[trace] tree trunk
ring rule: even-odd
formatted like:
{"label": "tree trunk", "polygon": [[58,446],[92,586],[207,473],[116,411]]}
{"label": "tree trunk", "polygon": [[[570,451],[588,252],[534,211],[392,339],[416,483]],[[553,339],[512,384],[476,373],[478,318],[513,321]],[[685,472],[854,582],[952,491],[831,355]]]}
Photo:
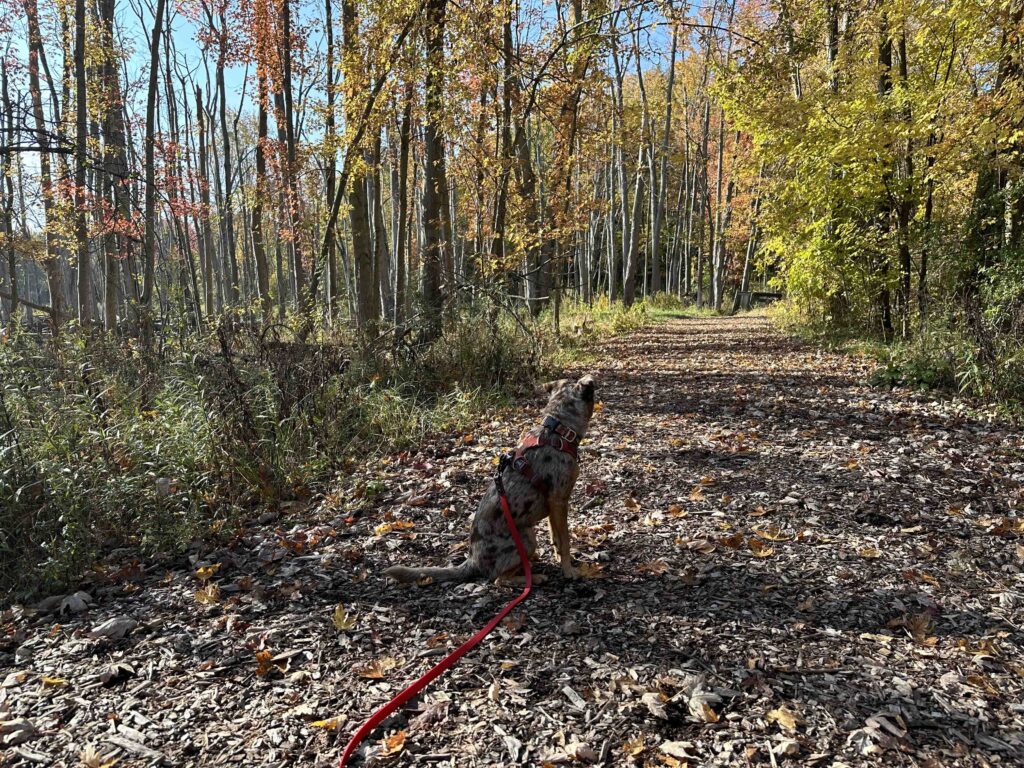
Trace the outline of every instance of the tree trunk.
{"label": "tree trunk", "polygon": [[156,130],[156,106],[159,63],[159,47],[164,15],[165,0],[157,0],[152,35],[150,42],[150,68],[147,94],[144,148],[144,237],[143,248],[145,263],[141,302],[143,306],[143,336],[146,341],[150,341],[153,320],[152,307],[155,289],[156,238],[155,136]]}
{"label": "tree trunk", "polygon": [[74,64],[76,107],[75,114],[76,135],[75,150],[75,235],[77,255],[79,320],[83,327],[89,327],[93,321],[94,303],[88,234],[88,226],[86,204],[87,142],[87,124],[88,118],[87,105],[85,48],[86,24],[85,0],[75,0],[75,25]]}
{"label": "tree trunk", "polygon": [[425,178],[423,198],[424,240],[421,291],[425,318],[424,339],[431,340],[440,335],[443,304],[441,274],[448,245],[444,238],[450,229],[443,118],[445,60],[444,47],[447,0],[426,0],[426,50],[424,152]]}
{"label": "tree trunk", "polygon": [[[224,70],[228,46],[227,35],[227,21],[222,11],[220,21],[220,45],[217,58],[216,69],[217,86],[219,96],[223,175],[223,192],[222,225],[224,232],[223,279],[229,283],[225,296],[230,306],[237,306],[240,296],[233,216],[233,182],[231,156],[231,146],[227,120],[226,93]],[[161,3],[166,0],[157,0]]]}
{"label": "tree trunk", "polygon": [[39,148],[40,181],[46,225],[46,257],[43,264],[50,294],[50,308],[55,331],[59,329],[65,317],[63,284],[64,276],[61,261],[63,254],[50,232],[58,226],[54,209],[54,191],[51,174],[49,136],[43,107],[39,75],[40,67],[45,67],[45,55],[39,28],[36,0],[25,0],[25,7],[29,38],[29,58],[28,77],[34,117],[37,144]]}
{"label": "tree trunk", "polygon": [[678,27],[673,26],[672,43],[666,89],[666,104],[664,128],[660,162],[659,183],[651,236],[651,291],[654,295],[662,290],[661,245],[661,228],[665,213],[668,184],[668,153],[671,128],[675,71],[675,64],[678,42]]}
{"label": "tree trunk", "polygon": [[[334,35],[332,9],[334,0],[325,0],[326,60],[327,77],[326,92],[325,142],[327,149],[325,160],[326,176],[326,198],[329,204],[335,198],[337,184],[336,163],[337,150],[335,144],[336,139],[335,126],[335,82]],[[332,320],[337,317],[339,307],[338,298],[340,287],[337,259],[337,243],[333,237],[328,242],[327,258],[328,280],[327,288],[328,294],[328,315]]]}
{"label": "tree trunk", "polygon": [[267,109],[269,96],[266,78],[262,73],[258,73],[258,103],[257,140],[255,148],[255,171],[256,175],[254,196],[251,211],[251,233],[258,289],[264,322],[269,323],[272,317],[273,305],[269,282],[269,266],[266,252],[263,225],[263,208],[267,190],[267,176],[265,150],[268,134],[268,120]]}

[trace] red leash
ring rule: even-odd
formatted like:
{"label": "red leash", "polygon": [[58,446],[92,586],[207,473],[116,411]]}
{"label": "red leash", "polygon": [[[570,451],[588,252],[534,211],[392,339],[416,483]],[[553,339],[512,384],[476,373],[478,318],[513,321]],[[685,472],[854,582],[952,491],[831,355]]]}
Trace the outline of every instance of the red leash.
{"label": "red leash", "polygon": [[529,559],[514,522],[502,482],[501,474],[507,462],[503,460],[499,465],[495,480],[503,513],[522,563],[525,585],[522,593],[505,606],[484,627],[374,713],[355,733],[347,744],[339,763],[339,768],[343,768],[358,745],[379,725],[399,708],[421,691],[435,679],[451,667],[469,651],[477,645],[520,603],[529,595],[532,587],[532,572]]}

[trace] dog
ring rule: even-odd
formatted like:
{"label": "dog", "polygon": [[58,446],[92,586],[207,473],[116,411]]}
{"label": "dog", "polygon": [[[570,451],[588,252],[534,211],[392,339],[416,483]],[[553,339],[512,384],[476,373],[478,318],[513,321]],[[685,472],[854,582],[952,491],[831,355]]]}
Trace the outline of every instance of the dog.
{"label": "dog", "polygon": [[[533,559],[536,548],[535,526],[547,517],[553,545],[564,576],[570,579],[579,578],[579,573],[571,561],[568,516],[569,499],[578,476],[577,450],[579,442],[585,435],[594,410],[595,379],[588,374],[578,380],[562,379],[541,385],[549,396],[541,424],[523,433],[513,461],[501,473],[511,514],[528,555]],[[488,581],[509,582],[523,579],[522,565],[502,509],[496,484],[492,481],[474,514],[469,541],[469,556],[462,564],[452,567],[418,567],[392,566],[383,573],[401,582],[473,581],[485,577]]]}

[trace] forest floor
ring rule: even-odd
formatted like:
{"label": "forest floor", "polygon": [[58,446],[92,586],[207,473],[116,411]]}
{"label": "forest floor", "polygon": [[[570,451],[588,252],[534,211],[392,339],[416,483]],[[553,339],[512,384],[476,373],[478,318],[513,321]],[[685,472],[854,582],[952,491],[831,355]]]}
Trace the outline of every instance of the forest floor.
{"label": "forest floor", "polygon": [[[361,756],[379,765],[485,766],[1024,765],[1024,442],[1017,427],[951,399],[867,387],[868,360],[816,350],[782,335],[761,317],[673,319],[603,344],[591,366],[603,405],[584,444],[573,513],[574,550],[587,578],[564,582],[545,547],[538,570],[550,577],[504,625],[366,744]],[[156,765],[331,766],[359,722],[492,616],[517,591],[487,584],[398,586],[378,575],[390,563],[439,564],[462,555],[469,517],[492,469],[492,457],[510,446],[539,413],[540,400],[496,415],[470,435],[448,435],[414,453],[374,459],[358,469],[359,493],[344,489],[320,502],[264,516],[218,545],[195,546],[191,560],[134,561],[121,552],[83,582],[80,593],[5,612],[0,659],[0,739],[3,765]]]}

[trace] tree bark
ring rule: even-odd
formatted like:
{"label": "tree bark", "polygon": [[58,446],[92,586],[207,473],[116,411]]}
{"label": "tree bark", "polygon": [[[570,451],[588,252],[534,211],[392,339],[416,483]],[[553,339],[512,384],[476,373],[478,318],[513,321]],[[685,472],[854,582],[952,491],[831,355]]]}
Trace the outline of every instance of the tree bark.
{"label": "tree bark", "polygon": [[445,63],[444,43],[446,22],[447,0],[428,0],[426,7],[426,50],[424,152],[425,178],[423,198],[424,240],[421,290],[425,320],[424,339],[431,340],[440,335],[444,299],[442,294],[441,275],[446,253],[450,244],[445,242],[446,235],[450,230],[444,132],[442,127],[443,117]]}
{"label": "tree bark", "polygon": [[43,108],[39,74],[41,66],[45,68],[45,55],[39,28],[36,0],[24,0],[29,38],[29,86],[32,103],[36,134],[36,142],[39,148],[40,181],[46,225],[46,257],[43,263],[50,295],[50,306],[55,330],[59,329],[65,317],[63,290],[64,277],[61,262],[62,252],[51,233],[52,228],[58,226],[54,210],[54,192],[51,173],[49,132],[46,127],[46,120]]}

